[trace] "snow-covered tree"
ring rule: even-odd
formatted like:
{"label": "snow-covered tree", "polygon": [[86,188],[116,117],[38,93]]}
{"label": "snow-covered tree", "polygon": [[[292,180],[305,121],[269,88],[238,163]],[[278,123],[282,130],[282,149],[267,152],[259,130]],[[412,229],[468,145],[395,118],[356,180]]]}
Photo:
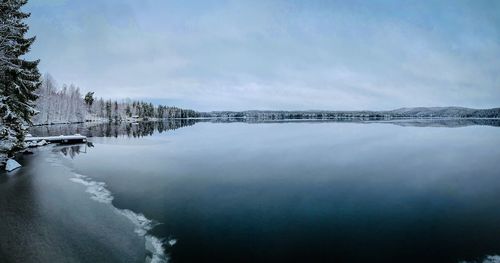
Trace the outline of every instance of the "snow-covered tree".
{"label": "snow-covered tree", "polygon": [[30,15],[19,10],[28,0],[0,0],[0,162],[3,162],[7,156],[17,150],[23,148],[26,124],[31,123],[31,118],[37,112],[34,108],[34,102],[37,98],[35,91],[40,85],[40,75],[37,68],[39,60],[31,61],[23,59],[22,56],[29,52],[31,44],[35,41],[35,37],[26,37],[25,35],[29,28],[27,24],[23,22]]}
{"label": "snow-covered tree", "polygon": [[200,113],[190,110],[160,105],[156,106],[151,103],[140,101],[134,101],[127,99],[121,101],[108,99],[106,101],[101,98],[98,99],[94,97],[94,92],[89,92],[83,97],[78,86],[72,84],[68,85],[64,84],[60,88],[52,76],[46,73],[42,79],[42,84],[36,92],[39,96],[36,102],[35,108],[40,112],[33,119],[33,123],[38,125],[62,123],[70,123],[90,121],[106,121],[118,123],[123,121],[135,115],[145,119],[152,119],[181,118],[198,117]]}
{"label": "snow-covered tree", "polygon": [[39,97],[36,101],[35,106],[39,113],[33,119],[33,124],[47,124],[60,123],[83,122],[85,121],[86,111],[86,106],[79,88],[73,84],[69,85],[63,85],[62,89],[59,89],[54,79],[47,73],[43,78],[42,84],[37,91]]}
{"label": "snow-covered tree", "polygon": [[115,122],[119,122],[121,119],[118,103],[117,101],[114,101],[113,106],[112,112],[113,119]]}
{"label": "snow-covered tree", "polygon": [[113,120],[112,119],[112,104],[111,100],[107,100],[109,101],[106,101],[106,116],[109,121]]}

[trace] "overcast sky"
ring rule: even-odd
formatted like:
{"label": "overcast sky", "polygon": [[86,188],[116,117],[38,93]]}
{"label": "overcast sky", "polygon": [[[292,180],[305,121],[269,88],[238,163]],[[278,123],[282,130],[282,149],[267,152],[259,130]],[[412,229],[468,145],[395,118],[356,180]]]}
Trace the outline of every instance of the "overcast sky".
{"label": "overcast sky", "polygon": [[252,0],[244,1],[88,0],[31,0],[24,9],[33,14],[29,20],[30,34],[38,36],[29,58],[41,58],[40,68],[43,73],[48,72],[60,83],[74,83],[85,91],[91,90],[106,98],[138,98],[200,110],[289,109],[323,109],[327,110],[370,109],[389,109],[407,106],[442,106],[453,105],[484,108],[500,106],[500,1],[429,1],[352,1],[290,1]]}

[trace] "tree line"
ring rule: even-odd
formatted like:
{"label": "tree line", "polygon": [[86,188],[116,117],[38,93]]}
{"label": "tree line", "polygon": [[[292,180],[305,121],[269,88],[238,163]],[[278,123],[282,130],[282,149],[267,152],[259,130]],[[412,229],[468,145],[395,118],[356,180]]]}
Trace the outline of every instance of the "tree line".
{"label": "tree line", "polygon": [[406,118],[500,118],[500,108],[484,109],[475,109],[459,107],[419,107],[415,108],[405,108],[387,111],[260,111],[256,110],[248,111],[216,111],[199,113],[200,117],[229,119],[236,118],[241,118],[261,120],[276,120],[299,119],[383,119]]}
{"label": "tree line", "polygon": [[181,118],[190,118],[199,117],[199,114],[193,110],[161,105],[153,105],[153,103],[136,100],[125,99],[120,101],[100,98],[95,98],[94,92],[89,92],[83,95],[78,87],[72,84],[68,85],[64,83],[60,88],[50,74],[45,74],[42,79],[42,83],[36,91],[38,98],[35,102],[35,108],[38,112],[33,118],[33,123],[39,125],[43,124],[72,123],[90,121],[98,121],[119,122],[127,120]]}

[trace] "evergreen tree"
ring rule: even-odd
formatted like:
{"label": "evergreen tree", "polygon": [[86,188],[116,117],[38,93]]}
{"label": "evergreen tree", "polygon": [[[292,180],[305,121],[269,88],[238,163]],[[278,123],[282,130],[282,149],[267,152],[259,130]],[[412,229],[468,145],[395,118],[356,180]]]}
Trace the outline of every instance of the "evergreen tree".
{"label": "evergreen tree", "polygon": [[35,91],[41,84],[39,71],[37,67],[40,60],[30,61],[20,58],[24,55],[29,52],[31,44],[35,41],[35,37],[28,38],[25,35],[30,27],[22,21],[29,17],[29,13],[24,13],[20,9],[28,0],[0,0],[0,162],[4,161],[6,155],[11,154],[15,151],[23,148],[26,125],[31,123],[31,118],[37,113],[33,106],[34,102],[37,98]]}
{"label": "evergreen tree", "polygon": [[91,113],[91,107],[94,101],[94,96],[93,98],[94,92],[89,92],[85,95],[84,100],[86,105],[87,105],[89,113]]}

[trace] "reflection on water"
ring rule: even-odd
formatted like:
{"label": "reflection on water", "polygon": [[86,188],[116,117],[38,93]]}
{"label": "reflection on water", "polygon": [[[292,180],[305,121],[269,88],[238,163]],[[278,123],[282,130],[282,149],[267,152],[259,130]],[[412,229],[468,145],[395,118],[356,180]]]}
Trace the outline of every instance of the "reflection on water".
{"label": "reflection on water", "polygon": [[354,123],[365,124],[378,123],[391,124],[400,126],[423,127],[446,127],[450,128],[470,126],[489,126],[500,127],[500,119],[478,119],[456,118],[408,118],[394,119],[374,118],[370,118],[356,118],[330,119],[299,119],[277,120],[243,119],[245,118],[222,118],[209,120],[212,122],[223,123],[240,122],[261,124],[259,123]]}
{"label": "reflection on water", "polygon": [[388,120],[368,118],[327,120],[313,120],[309,119],[305,120],[267,120],[228,118],[223,118],[219,119],[178,119],[170,120],[133,123],[123,122],[118,124],[112,123],[91,123],[63,124],[39,126],[30,127],[30,133],[35,136],[53,136],[75,134],[81,134],[90,137],[112,137],[125,136],[134,138],[148,136],[152,135],[156,132],[161,133],[171,130],[193,125],[200,122],[227,123],[239,122],[253,124],[278,123],[357,123],[361,124],[382,123],[401,126],[424,127],[443,127],[452,128],[478,125],[500,127],[500,119],[400,119]]}
{"label": "reflection on water", "polygon": [[82,153],[87,153],[87,149],[90,148],[94,147],[93,143],[91,142],[86,142],[88,143],[61,147],[57,149],[64,155],[64,156],[69,157],[72,159],[74,159],[74,157]]}
{"label": "reflection on water", "polygon": [[35,136],[53,136],[75,134],[79,134],[90,137],[113,137],[124,136],[137,138],[138,137],[150,136],[155,132],[162,133],[170,130],[174,130],[182,127],[194,125],[197,120],[189,119],[177,119],[175,120],[170,120],[155,122],[141,122],[137,123],[123,122],[118,124],[112,123],[87,123],[67,124],[63,124],[39,126],[34,126],[30,128],[30,133]]}
{"label": "reflection on water", "polygon": [[458,127],[473,126],[477,125],[484,126],[489,126],[500,127],[500,119],[403,119],[401,120],[395,120],[388,122],[390,123],[401,126],[427,127],[447,127],[451,128]]}

